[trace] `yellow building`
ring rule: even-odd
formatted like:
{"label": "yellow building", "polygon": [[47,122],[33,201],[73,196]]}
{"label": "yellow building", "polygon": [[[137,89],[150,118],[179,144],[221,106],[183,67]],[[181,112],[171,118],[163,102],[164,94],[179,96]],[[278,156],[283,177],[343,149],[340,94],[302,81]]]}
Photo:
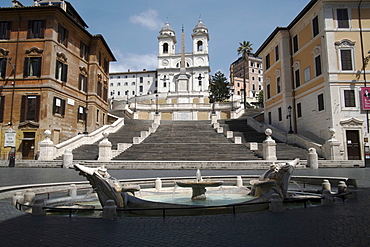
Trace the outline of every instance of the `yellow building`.
{"label": "yellow building", "polygon": [[363,160],[369,130],[368,117],[367,111],[363,110],[361,90],[366,86],[366,76],[369,72],[367,68],[363,69],[363,58],[367,56],[370,49],[370,1],[344,0],[331,1],[327,0],[311,0],[308,4],[287,27],[277,27],[256,52],[256,55],[263,58],[264,66],[264,72],[265,122],[288,133],[292,132],[323,143],[332,137],[330,130],[335,130],[334,138],[340,143],[341,159],[348,160]]}

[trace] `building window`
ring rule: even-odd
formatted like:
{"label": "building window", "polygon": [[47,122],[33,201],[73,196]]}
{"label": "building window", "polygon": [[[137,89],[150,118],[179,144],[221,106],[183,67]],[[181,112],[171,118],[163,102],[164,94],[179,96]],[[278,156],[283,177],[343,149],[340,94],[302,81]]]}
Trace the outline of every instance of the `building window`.
{"label": "building window", "polygon": [[278,61],[279,59],[279,46],[276,46],[275,49],[275,61]]}
{"label": "building window", "polygon": [[279,121],[282,121],[282,110],[280,106],[278,109],[278,117]]}
{"label": "building window", "polygon": [[301,103],[297,103],[297,116],[298,118],[302,117],[302,110]]}
{"label": "building window", "polygon": [[299,49],[298,39],[298,35],[295,35],[293,38],[293,53],[296,53]]}
{"label": "building window", "polygon": [[41,75],[41,69],[42,57],[26,57],[24,63],[24,77],[32,77],[30,76],[40,77]]}
{"label": "building window", "polygon": [[128,86],[128,82],[126,82],[125,81],[124,86]]}
{"label": "building window", "polygon": [[163,53],[168,53],[168,45],[169,47],[168,43],[164,43],[163,46]]}
{"label": "building window", "polygon": [[117,86],[121,86],[121,83],[119,82],[118,81]]}
{"label": "building window", "polygon": [[27,38],[30,39],[40,39],[44,38],[45,26],[45,20],[30,20],[28,23],[28,31]]}
{"label": "building window", "polygon": [[313,33],[313,37],[317,36],[319,33],[319,27],[318,16],[316,16],[312,21],[312,27]]}
{"label": "building window", "polygon": [[80,44],[80,57],[87,61],[90,59],[88,59],[89,57],[89,48],[86,44],[81,41]]}
{"label": "building window", "polygon": [[341,70],[353,70],[352,59],[352,50],[346,49],[341,49],[340,52]]}
{"label": "building window", "polygon": [[40,96],[38,95],[27,96],[23,95],[22,97],[21,104],[21,109],[20,122],[31,121],[37,122],[39,121],[40,103]]}
{"label": "building window", "polygon": [[135,84],[135,82],[132,82],[131,85],[134,86]]}
{"label": "building window", "polygon": [[281,91],[281,86],[280,77],[277,77],[276,80],[277,89],[277,93],[280,93]]}
{"label": "building window", "polygon": [[344,90],[344,95],[345,107],[356,107],[355,98],[355,90]]}
{"label": "building window", "polygon": [[88,77],[85,76],[81,74],[79,76],[79,90],[84,91],[86,94],[88,90],[87,91],[88,87]]}
{"label": "building window", "polygon": [[295,71],[295,84],[296,88],[300,86],[300,70],[298,69],[296,70]]}
{"label": "building window", "polygon": [[143,83],[143,77],[140,77],[140,83]]}
{"label": "building window", "polygon": [[0,58],[0,78],[3,78],[4,79],[6,75],[6,71],[7,59],[5,58]]}
{"label": "building window", "polygon": [[100,97],[102,97],[102,89],[103,85],[102,85],[101,81],[98,81],[97,84],[97,95]]}
{"label": "building window", "polygon": [[58,114],[62,116],[66,115],[65,114],[65,103],[66,101],[57,97],[54,97],[53,108],[53,114]]}
{"label": "building window", "polygon": [[58,42],[62,44],[66,47],[68,46],[68,30],[61,25],[59,23],[58,28]]}
{"label": "building window", "polygon": [[349,28],[349,20],[348,9],[337,9],[337,16],[338,28]]}
{"label": "building window", "polygon": [[266,70],[270,68],[270,54],[268,54],[265,58]]}
{"label": "building window", "polygon": [[271,112],[268,112],[268,124],[271,125],[272,123],[272,117]]}
{"label": "building window", "polygon": [[67,82],[68,65],[63,63],[58,60],[56,60],[56,65],[55,78],[58,80],[65,82]]}
{"label": "building window", "polygon": [[85,107],[81,106],[80,107],[79,105],[78,110],[77,116],[78,120],[84,121],[86,120],[86,116],[87,110]]}
{"label": "building window", "polygon": [[11,24],[12,23],[7,21],[5,22],[0,22],[0,40],[9,40],[10,38]]}
{"label": "building window", "polygon": [[268,84],[266,89],[267,91],[267,98],[268,100],[271,96],[271,94],[270,90],[271,92],[270,88],[270,84]]}
{"label": "building window", "polygon": [[197,51],[203,51],[203,42],[202,41],[198,41],[197,44]]}
{"label": "building window", "polygon": [[96,122],[99,123],[100,110],[98,109],[97,108],[96,115]]}
{"label": "building window", "polygon": [[140,86],[139,88],[139,92],[142,93],[143,91],[143,86]]}
{"label": "building window", "polygon": [[319,55],[317,56],[316,56],[314,60],[315,60],[315,75],[318,76],[322,74],[321,63],[321,56]]}
{"label": "building window", "polygon": [[318,97],[318,111],[320,111],[324,110],[324,98],[323,94],[319,94]]}

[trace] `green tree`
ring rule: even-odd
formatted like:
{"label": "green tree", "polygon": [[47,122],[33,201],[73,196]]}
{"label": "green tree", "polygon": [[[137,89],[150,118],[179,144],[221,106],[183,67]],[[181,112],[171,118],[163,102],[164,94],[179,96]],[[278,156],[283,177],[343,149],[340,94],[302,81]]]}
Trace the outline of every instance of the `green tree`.
{"label": "green tree", "polygon": [[258,94],[258,102],[259,104],[263,104],[264,103],[263,90],[260,90]]}
{"label": "green tree", "polygon": [[230,98],[230,93],[228,87],[228,83],[227,79],[223,73],[219,71],[217,71],[214,76],[211,76],[210,89],[210,93],[209,98],[211,103],[217,102],[221,102],[225,100]]}
{"label": "green tree", "polygon": [[247,108],[246,95],[246,80],[245,71],[247,58],[250,53],[251,55],[251,51],[253,50],[252,46],[253,44],[248,41],[242,41],[244,42],[239,42],[239,46],[237,50],[239,56],[241,53],[244,64],[243,67],[243,90],[244,106],[245,110]]}

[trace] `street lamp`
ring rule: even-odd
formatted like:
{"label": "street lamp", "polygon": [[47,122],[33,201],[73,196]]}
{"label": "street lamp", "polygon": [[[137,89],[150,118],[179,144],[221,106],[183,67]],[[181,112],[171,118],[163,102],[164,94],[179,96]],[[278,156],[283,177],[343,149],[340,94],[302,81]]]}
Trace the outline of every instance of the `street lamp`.
{"label": "street lamp", "polygon": [[13,113],[14,97],[15,86],[16,74],[16,64],[12,64],[10,61],[12,60],[12,57],[10,57],[6,59],[8,64],[11,66],[12,66],[12,71],[9,77],[8,76],[8,80],[9,78],[13,73],[14,79],[14,81],[12,83],[12,96],[11,105],[10,120],[8,124],[10,126],[12,126]]}
{"label": "street lamp", "polygon": [[288,115],[286,116],[287,120],[289,118],[290,125],[289,132],[287,133],[291,134],[293,133],[292,126],[292,121],[291,116],[292,118],[291,114],[292,108],[289,104],[288,109]]}
{"label": "street lamp", "polygon": [[138,111],[137,110],[137,97],[136,99],[137,95],[135,95],[135,101],[134,112]]}
{"label": "street lamp", "polygon": [[158,110],[158,94],[156,94],[156,110],[155,114],[157,115],[159,113]]}
{"label": "street lamp", "polygon": [[86,107],[84,108],[85,120],[85,129],[83,133],[83,134],[87,135],[88,134],[87,127],[87,122],[88,108]]}

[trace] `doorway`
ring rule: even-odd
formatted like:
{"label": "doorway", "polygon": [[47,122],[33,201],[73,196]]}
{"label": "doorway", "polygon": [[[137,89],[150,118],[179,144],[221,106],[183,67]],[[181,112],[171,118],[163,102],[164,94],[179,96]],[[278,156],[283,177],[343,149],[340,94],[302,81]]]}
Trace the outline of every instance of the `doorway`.
{"label": "doorway", "polygon": [[361,160],[361,148],[360,144],[359,131],[357,130],[347,130],[346,133],[347,146],[347,150],[348,160]]}
{"label": "doorway", "polygon": [[34,159],[35,151],[35,132],[24,132],[24,137],[22,140],[21,146],[22,152],[22,159]]}

